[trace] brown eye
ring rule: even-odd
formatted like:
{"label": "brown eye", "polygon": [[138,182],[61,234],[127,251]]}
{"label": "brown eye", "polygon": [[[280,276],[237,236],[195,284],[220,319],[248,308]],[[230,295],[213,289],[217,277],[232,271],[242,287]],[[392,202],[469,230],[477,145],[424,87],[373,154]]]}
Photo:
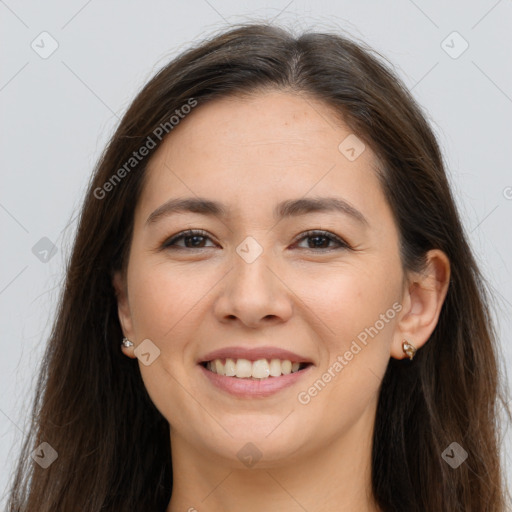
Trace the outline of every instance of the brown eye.
{"label": "brown eye", "polygon": [[[325,231],[308,231],[301,236],[298,240],[300,241],[305,240],[311,240],[313,243],[308,243],[308,247],[302,247],[310,250],[330,250],[339,248],[350,249],[349,245],[343,240],[335,234]],[[337,247],[327,247],[332,241],[339,246]]]}
{"label": "brown eye", "polygon": [[[211,240],[207,233],[201,230],[187,230],[176,235],[167,240],[163,245],[163,248],[170,249],[178,248],[179,249],[192,249],[196,248],[200,249],[205,248],[209,248],[204,246],[205,240]],[[185,244],[177,244],[177,242],[183,240]]]}

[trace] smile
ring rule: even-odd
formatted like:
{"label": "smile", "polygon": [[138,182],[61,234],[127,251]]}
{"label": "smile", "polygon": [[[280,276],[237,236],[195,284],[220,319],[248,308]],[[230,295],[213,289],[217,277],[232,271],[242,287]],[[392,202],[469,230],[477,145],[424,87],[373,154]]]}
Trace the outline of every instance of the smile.
{"label": "smile", "polygon": [[211,372],[224,376],[238,378],[267,379],[273,377],[279,377],[300,371],[310,365],[310,363],[293,362],[287,359],[282,360],[278,359],[267,359],[263,358],[253,361],[242,358],[236,359],[230,358],[220,359],[218,358],[213,360],[201,363],[205,368]]}
{"label": "smile", "polygon": [[[269,359],[259,359],[254,361],[243,359],[226,358],[226,359],[216,359],[199,363],[197,367],[203,375],[208,386],[212,387],[230,396],[242,399],[256,399],[269,397],[295,384],[315,367],[312,363],[293,362],[289,360]],[[256,378],[252,375],[262,375]]]}

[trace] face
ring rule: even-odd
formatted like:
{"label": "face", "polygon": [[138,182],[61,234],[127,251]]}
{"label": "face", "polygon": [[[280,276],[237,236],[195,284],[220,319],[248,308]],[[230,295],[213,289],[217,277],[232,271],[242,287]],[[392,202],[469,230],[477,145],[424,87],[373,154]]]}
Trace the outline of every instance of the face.
{"label": "face", "polygon": [[[171,440],[192,446],[205,457],[240,464],[237,453],[249,441],[263,453],[263,463],[270,465],[327,449],[333,442],[371,428],[380,383],[393,349],[403,339],[397,325],[403,294],[403,274],[400,260],[397,229],[375,173],[376,157],[337,119],[327,105],[312,99],[277,91],[258,94],[250,98],[217,100],[196,108],[173,131],[150,161],[144,188],[136,208],[133,235],[125,280],[118,276],[119,312],[124,334],[141,347],[140,370],[151,400],[171,425]],[[171,207],[170,201],[188,198],[217,202],[223,208],[214,214],[206,207],[189,211]],[[219,358],[217,374],[205,367],[207,360]],[[317,207],[327,198],[337,200],[338,208]],[[282,375],[262,378],[271,372]]]}

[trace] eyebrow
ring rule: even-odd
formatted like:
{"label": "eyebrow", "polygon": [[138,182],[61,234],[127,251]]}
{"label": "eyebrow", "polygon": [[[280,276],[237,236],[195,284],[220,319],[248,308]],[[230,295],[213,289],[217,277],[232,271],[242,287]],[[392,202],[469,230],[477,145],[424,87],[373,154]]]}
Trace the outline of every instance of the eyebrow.
{"label": "eyebrow", "polygon": [[[285,218],[298,216],[318,212],[338,212],[349,216],[365,226],[369,226],[368,221],[362,213],[345,200],[337,197],[319,197],[315,198],[303,198],[292,200],[287,200],[280,203],[274,208],[273,214],[274,218],[280,220]],[[175,198],[167,201],[151,213],[146,221],[146,225],[154,223],[161,218],[177,213],[185,213],[189,212],[209,216],[217,216],[223,218],[229,217],[229,210],[224,204],[204,198],[198,197],[190,197],[188,198]]]}

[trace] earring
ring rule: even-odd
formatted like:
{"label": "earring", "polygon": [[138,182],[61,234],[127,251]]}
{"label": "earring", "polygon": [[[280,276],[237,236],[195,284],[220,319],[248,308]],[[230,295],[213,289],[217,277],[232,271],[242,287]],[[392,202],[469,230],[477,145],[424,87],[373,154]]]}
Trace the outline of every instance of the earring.
{"label": "earring", "polygon": [[411,344],[408,341],[404,339],[402,343],[403,352],[406,353],[410,360],[412,360],[415,355],[417,351],[417,349]]}
{"label": "earring", "polygon": [[124,337],[122,341],[122,345],[123,345],[128,348],[133,346],[134,345],[133,342],[128,339],[129,338]]}

